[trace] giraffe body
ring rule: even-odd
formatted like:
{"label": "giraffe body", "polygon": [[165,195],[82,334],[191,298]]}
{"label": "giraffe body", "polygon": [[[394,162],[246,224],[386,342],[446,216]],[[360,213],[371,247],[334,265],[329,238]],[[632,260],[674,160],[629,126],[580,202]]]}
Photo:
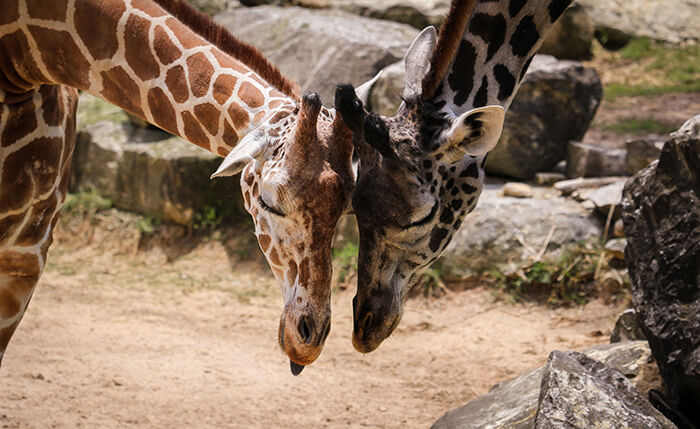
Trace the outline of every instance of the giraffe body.
{"label": "giraffe body", "polygon": [[388,118],[366,112],[354,97],[350,87],[340,89],[336,94],[336,107],[355,134],[354,141],[360,155],[358,178],[352,198],[360,232],[360,252],[358,262],[358,290],[354,302],[354,325],[353,344],[358,351],[367,352],[374,350],[399,324],[407,293],[427,268],[437,260],[468,213],[473,210],[483,187],[485,156],[496,144],[502,129],[505,109],[509,106],[531,59],[551,26],[572,1],[568,0],[453,0],[451,9],[437,41],[433,30],[427,29],[419,37],[406,55],[406,87],[396,116]]}
{"label": "giraffe body", "polygon": [[[215,175],[233,175],[246,168],[241,180],[246,208],[253,217],[260,246],[282,287],[285,304],[280,326],[280,344],[294,362],[303,365],[313,362],[320,352],[330,325],[330,245],[335,224],[347,206],[354,178],[351,167],[351,133],[332,111],[321,107],[318,96],[297,97],[296,89],[254,49],[232,38],[179,0],[7,0],[0,10],[0,359],[27,306],[45,264],[53,228],[65,196],[70,161],[75,139],[75,114],[78,88],[105,99],[226,159]],[[196,32],[182,22],[201,27]]]}

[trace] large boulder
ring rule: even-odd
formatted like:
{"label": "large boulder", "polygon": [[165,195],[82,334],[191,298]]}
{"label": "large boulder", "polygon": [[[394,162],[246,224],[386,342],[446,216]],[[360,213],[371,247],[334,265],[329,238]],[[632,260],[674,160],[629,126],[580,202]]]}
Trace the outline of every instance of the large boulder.
{"label": "large boulder", "polygon": [[648,138],[644,138],[627,141],[625,144],[626,150],[625,169],[627,174],[633,175],[640,171],[650,164],[653,161],[658,159],[665,141],[657,138],[649,137]]}
{"label": "large boulder", "polygon": [[536,55],[506,115],[504,130],[498,145],[488,156],[485,167],[489,174],[501,175],[521,179],[531,179],[538,171],[548,171],[565,157],[568,143],[582,139],[590,124],[602,98],[602,85],[595,70],[573,61],[559,61],[550,56]]}
{"label": "large boulder", "polygon": [[419,31],[409,25],[361,17],[340,10],[316,10],[293,7],[284,8],[268,6],[242,8],[215,16],[216,21],[230,30],[232,34],[256,47],[285,74],[296,81],[303,90],[313,90],[319,93],[327,106],[332,104],[336,85],[340,83],[362,84],[384,67],[401,59]]}
{"label": "large boulder", "polygon": [[613,149],[601,146],[578,142],[570,142],[567,148],[566,169],[566,173],[569,178],[584,177],[598,177],[623,176],[626,172],[625,163],[627,155],[626,150],[622,149]]}
{"label": "large boulder", "polygon": [[540,389],[537,413],[535,419],[535,429],[567,428],[576,429],[623,427],[658,429],[666,428],[673,429],[677,427],[651,405],[625,376],[620,372],[579,352],[568,352],[554,351],[550,355],[544,368]]}
{"label": "large boulder", "polygon": [[552,27],[542,44],[538,52],[542,54],[552,55],[560,59],[568,59],[575,60],[590,59],[591,55],[592,43],[594,36],[594,27],[593,23],[585,9],[578,2],[571,5]]}
{"label": "large boulder", "polygon": [[700,2],[693,1],[643,0],[577,0],[583,5],[598,29],[603,31],[610,30],[636,36],[642,36],[673,43],[679,43],[685,41],[700,41],[700,20],[690,18],[700,16]]}
{"label": "large boulder", "polygon": [[[446,280],[457,281],[464,280],[494,269],[504,274],[510,274],[521,268],[530,264],[546,244],[545,258],[558,258],[568,249],[580,243],[598,239],[602,234],[602,222],[579,204],[567,198],[562,197],[546,198],[526,198],[504,197],[500,189],[487,189],[483,191],[476,209],[469,215],[444,252],[439,262],[441,266],[441,274]],[[554,230],[549,241],[545,242],[552,227]]]}
{"label": "large boulder", "polygon": [[633,302],[643,329],[659,366],[667,388],[670,404],[700,427],[700,139],[690,131],[678,133],[664,145],[659,160],[654,162],[627,182],[623,192],[622,211],[625,234],[628,240],[626,256],[632,287]]}
{"label": "large boulder", "polygon": [[[219,216],[234,217],[243,216],[245,212],[239,186],[239,177],[210,180],[209,176],[219,165],[221,158],[188,142],[157,129],[142,129],[120,119],[124,116],[118,109],[88,95],[83,95],[80,102],[78,135],[71,170],[70,189],[74,192],[86,190],[93,190],[112,200],[117,208],[136,212],[166,221],[191,226],[202,211],[215,209]],[[94,111],[100,112],[96,117]]]}
{"label": "large boulder", "polygon": [[363,16],[408,24],[418,29],[422,29],[430,25],[439,26],[448,10],[450,5],[450,0],[330,0],[330,6]]}
{"label": "large boulder", "polygon": [[[497,384],[487,393],[445,414],[432,425],[432,429],[471,429],[494,428],[527,429],[534,427],[534,421],[537,410],[541,384],[545,368],[541,367],[510,380]],[[644,396],[650,388],[658,388],[658,371],[652,358],[648,345],[643,341],[628,342],[596,346],[584,351],[587,356],[621,372]]]}

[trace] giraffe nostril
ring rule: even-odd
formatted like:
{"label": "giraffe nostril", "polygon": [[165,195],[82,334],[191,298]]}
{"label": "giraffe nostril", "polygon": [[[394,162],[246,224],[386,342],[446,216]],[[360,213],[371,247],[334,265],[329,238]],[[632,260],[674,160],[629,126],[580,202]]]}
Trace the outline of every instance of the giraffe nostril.
{"label": "giraffe nostril", "polygon": [[326,322],[321,338],[321,343],[324,343],[328,336],[330,331],[330,319]]}
{"label": "giraffe nostril", "polygon": [[370,330],[372,322],[373,317],[371,312],[366,313],[366,314],[362,320],[361,325],[362,329],[366,331]]}
{"label": "giraffe nostril", "polygon": [[302,316],[297,326],[300,337],[303,342],[307,344],[311,342],[312,333],[313,329],[313,320],[306,316]]}

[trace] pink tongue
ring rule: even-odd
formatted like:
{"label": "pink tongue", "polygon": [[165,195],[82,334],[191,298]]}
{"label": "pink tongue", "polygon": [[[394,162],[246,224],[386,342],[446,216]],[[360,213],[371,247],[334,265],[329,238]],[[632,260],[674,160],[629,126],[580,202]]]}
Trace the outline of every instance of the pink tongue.
{"label": "pink tongue", "polygon": [[296,363],[291,360],[290,361],[290,368],[293,375],[296,376],[300,374],[304,368],[304,365],[301,365]]}

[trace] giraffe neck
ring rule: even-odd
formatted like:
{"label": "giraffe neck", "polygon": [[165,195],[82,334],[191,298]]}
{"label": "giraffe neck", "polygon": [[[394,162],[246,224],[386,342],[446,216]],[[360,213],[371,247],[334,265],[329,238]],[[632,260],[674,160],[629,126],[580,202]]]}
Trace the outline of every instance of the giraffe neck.
{"label": "giraffe neck", "polygon": [[[462,36],[456,49],[451,52],[447,50],[436,53],[431,63],[450,62],[450,66],[442,77],[432,98],[441,110],[458,115],[474,108],[489,105],[500,105],[507,109],[535,53],[553,24],[569,5],[572,0],[478,0],[471,13],[469,8],[453,8],[450,13],[470,13],[468,20],[464,21]],[[436,58],[441,55],[453,55],[453,58]]]}
{"label": "giraffe neck", "polygon": [[19,93],[30,92],[43,84],[61,84],[87,91],[111,102],[166,130],[219,155],[226,155],[243,135],[271,118],[277,111],[290,109],[291,99],[268,83],[244,63],[220,50],[170,15],[152,0],[58,0],[44,3],[22,0],[10,0],[0,13],[0,53],[0,86],[7,98]]}

